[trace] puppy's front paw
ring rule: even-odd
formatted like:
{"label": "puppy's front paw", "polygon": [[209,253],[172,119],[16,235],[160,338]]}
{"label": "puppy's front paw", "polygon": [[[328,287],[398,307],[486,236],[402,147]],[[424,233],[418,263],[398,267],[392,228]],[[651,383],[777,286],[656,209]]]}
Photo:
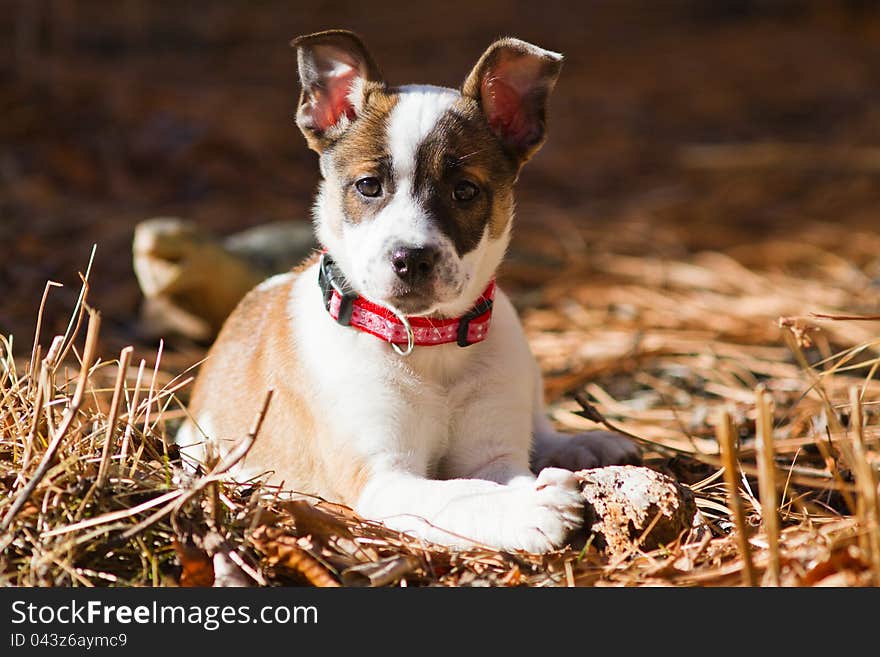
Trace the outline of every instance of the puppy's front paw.
{"label": "puppy's front paw", "polygon": [[542,471],[528,492],[528,498],[522,514],[516,522],[523,524],[515,530],[515,538],[511,547],[537,553],[543,553],[562,546],[571,532],[583,525],[584,516],[584,500],[581,493],[579,481],[568,471],[556,468],[549,468]]}
{"label": "puppy's front paw", "polygon": [[636,444],[621,434],[603,431],[593,431],[582,434],[570,436],[559,435],[551,442],[543,443],[533,456],[531,467],[533,472],[538,473],[543,469],[552,467],[575,471],[611,465],[640,465],[642,461],[640,450]]}

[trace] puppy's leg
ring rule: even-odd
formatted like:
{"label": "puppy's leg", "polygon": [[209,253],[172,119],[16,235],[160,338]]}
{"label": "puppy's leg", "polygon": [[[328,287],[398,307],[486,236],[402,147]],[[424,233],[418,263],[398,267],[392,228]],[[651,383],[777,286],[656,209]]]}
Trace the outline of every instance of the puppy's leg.
{"label": "puppy's leg", "polygon": [[545,414],[542,396],[543,388],[539,372],[537,376],[535,411],[533,422],[533,440],[531,458],[531,470],[536,473],[544,468],[553,467],[562,468],[573,471],[610,465],[641,464],[641,454],[637,445],[623,435],[607,431],[592,431],[575,435],[561,434],[555,430]]}
{"label": "puppy's leg", "polygon": [[574,471],[611,465],[641,465],[641,455],[637,446],[624,436],[616,433],[600,430],[571,435],[557,433],[551,428],[536,432],[531,463],[532,471],[537,473],[546,468],[554,467]]}
{"label": "puppy's leg", "polygon": [[[502,385],[490,386],[493,394],[469,395],[457,414],[454,431],[439,469],[444,479],[434,480],[385,469],[364,488],[357,510],[371,517],[383,519],[389,525],[440,543],[466,545],[477,542],[505,549],[521,549],[533,552],[544,552],[563,545],[569,533],[583,524],[583,501],[579,483],[569,471],[548,468],[535,477],[529,471],[528,455],[531,427],[531,391],[512,384],[505,390]],[[516,377],[500,377],[504,383],[517,381]]]}
{"label": "puppy's leg", "polygon": [[480,543],[508,550],[518,549],[540,553],[562,546],[570,532],[583,523],[583,501],[577,480],[569,472],[558,469],[546,469],[536,479],[527,475],[515,478],[507,485],[480,479],[431,480],[401,472],[387,472],[375,475],[365,487],[355,509],[364,516],[383,521],[388,526],[442,544],[464,546]]}

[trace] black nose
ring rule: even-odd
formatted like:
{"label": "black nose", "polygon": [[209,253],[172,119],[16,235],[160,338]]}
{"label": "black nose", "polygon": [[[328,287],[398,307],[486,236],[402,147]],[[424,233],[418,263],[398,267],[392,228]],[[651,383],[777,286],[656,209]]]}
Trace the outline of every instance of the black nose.
{"label": "black nose", "polygon": [[391,253],[391,264],[396,274],[404,281],[412,285],[423,282],[432,274],[438,255],[437,251],[429,247],[416,248],[406,247],[398,247]]}

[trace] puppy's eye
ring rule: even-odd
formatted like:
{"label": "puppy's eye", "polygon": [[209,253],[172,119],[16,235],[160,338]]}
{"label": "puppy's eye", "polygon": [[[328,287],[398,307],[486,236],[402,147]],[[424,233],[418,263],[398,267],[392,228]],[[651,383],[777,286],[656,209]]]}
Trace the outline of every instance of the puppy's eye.
{"label": "puppy's eye", "polygon": [[372,198],[380,196],[382,192],[382,187],[380,181],[374,177],[366,177],[358,180],[355,184],[357,191],[363,196]]}
{"label": "puppy's eye", "polygon": [[455,201],[464,202],[472,201],[479,193],[479,188],[472,182],[466,180],[462,180],[457,182],[453,190],[452,196]]}

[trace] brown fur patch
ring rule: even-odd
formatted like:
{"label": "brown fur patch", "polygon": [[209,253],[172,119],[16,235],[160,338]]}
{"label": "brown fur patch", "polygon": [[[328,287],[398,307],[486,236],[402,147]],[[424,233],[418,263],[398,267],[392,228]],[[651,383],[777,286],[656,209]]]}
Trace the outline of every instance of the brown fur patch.
{"label": "brown fur patch", "polygon": [[[397,101],[397,96],[375,87],[365,94],[364,106],[358,118],[332,147],[330,154],[340,182],[340,194],[346,220],[357,223],[376,214],[385,206],[394,190],[394,182],[391,170],[391,157],[388,148],[388,118]],[[363,197],[355,187],[356,181],[365,177],[376,177],[383,186],[383,194],[375,198]]]}
{"label": "brown fur patch", "polygon": [[299,374],[301,368],[288,314],[288,304],[293,282],[315,259],[311,258],[295,270],[295,275],[282,284],[262,289],[256,288],[244,298],[225,324],[200,371],[189,407],[190,414],[198,421],[203,414],[207,416],[212,439],[229,446],[246,435],[269,389],[273,388],[275,392],[258,436],[243,465],[258,472],[274,471],[270,481],[301,492],[315,494],[353,505],[370,475],[368,465],[356,455],[340,453],[338,449],[321,448],[322,425],[314,416],[307,378]]}
{"label": "brown fur patch", "polygon": [[[490,129],[476,101],[463,96],[444,114],[419,148],[416,167],[415,192],[443,231],[454,243],[459,254],[463,255],[477,246],[487,224],[492,238],[498,238],[509,223],[513,207],[513,189],[519,163],[505,151]],[[454,185],[462,180],[467,180],[477,185],[480,191],[472,201],[460,202],[453,198]]]}

